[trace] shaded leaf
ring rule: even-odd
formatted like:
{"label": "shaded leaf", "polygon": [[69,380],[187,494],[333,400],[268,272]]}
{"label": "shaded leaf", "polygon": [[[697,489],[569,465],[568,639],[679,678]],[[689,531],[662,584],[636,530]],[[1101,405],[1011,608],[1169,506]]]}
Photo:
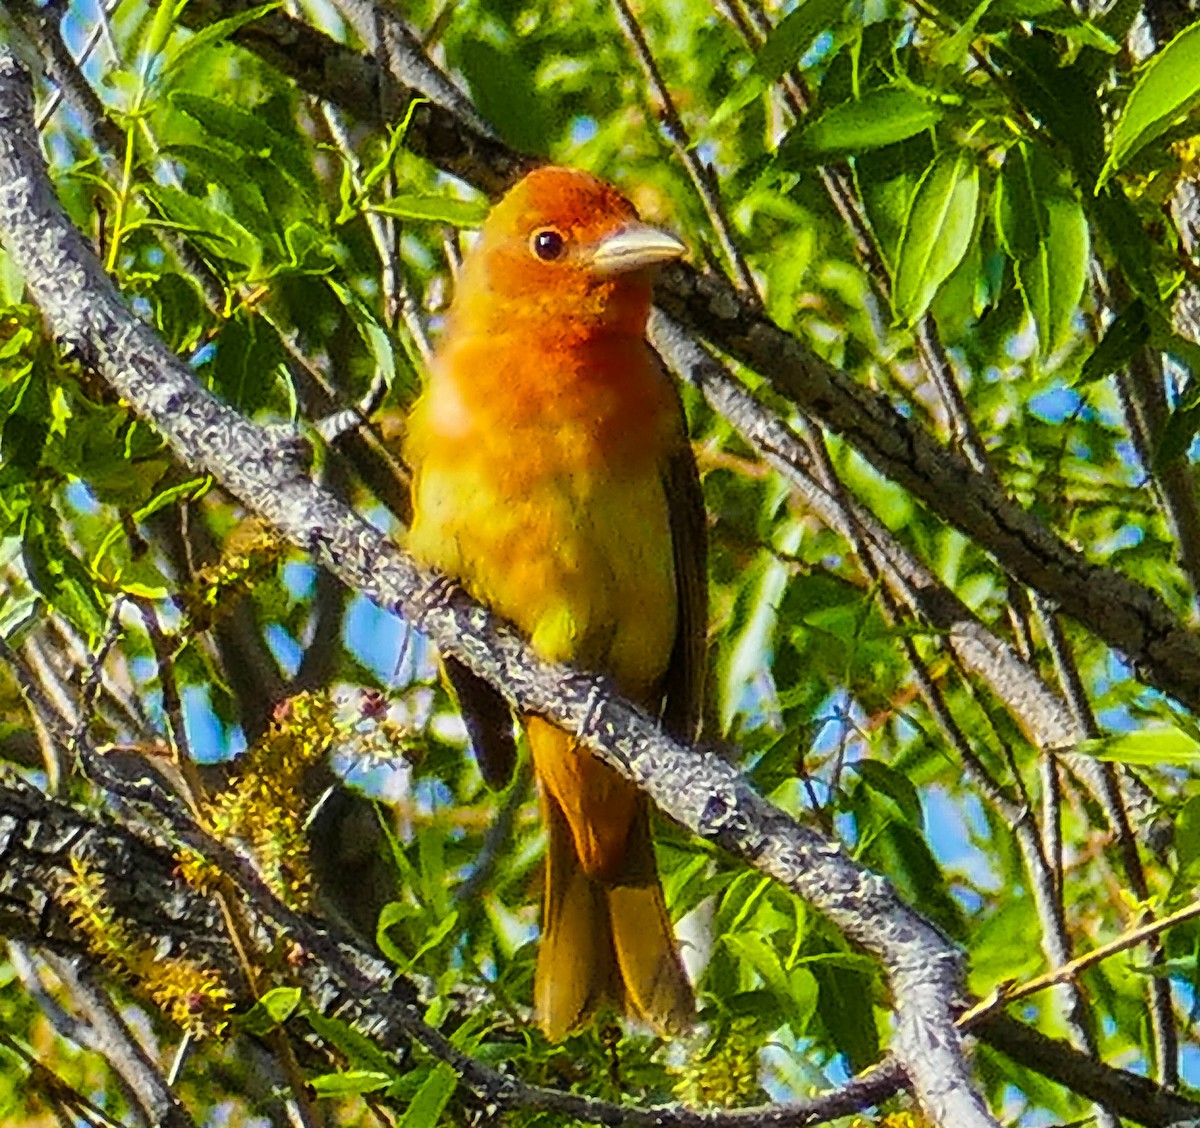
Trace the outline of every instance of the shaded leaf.
{"label": "shaded leaf", "polygon": [[1095,382],[1124,367],[1141,347],[1150,340],[1150,328],[1144,303],[1136,298],[1107,328],[1102,338],[1084,362],[1076,385],[1084,385]]}
{"label": "shaded leaf", "polygon": [[706,131],[710,132],[768,89],[795,65],[817,36],[839,19],[845,7],[846,0],[805,0],[775,26],[761,46],[750,70],[712,115]]}

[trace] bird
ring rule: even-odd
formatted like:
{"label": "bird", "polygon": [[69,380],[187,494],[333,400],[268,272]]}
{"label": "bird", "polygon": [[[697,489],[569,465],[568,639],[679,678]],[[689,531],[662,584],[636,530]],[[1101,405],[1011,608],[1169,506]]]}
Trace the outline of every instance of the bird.
{"label": "bird", "polygon": [[[697,738],[702,708],[707,625],[706,524],[701,485],[678,390],[645,338],[655,270],[687,253],[677,237],[641,221],[632,203],[612,185],[583,170],[546,165],[527,174],[492,208],[462,264],[443,335],[405,429],[403,455],[413,474],[413,515],[406,546],[417,561],[458,584],[521,632],[541,659],[596,674],[658,717],[665,730],[686,741]],[[694,1017],[694,996],[675,942],[653,851],[648,800],[642,792],[551,721],[523,716],[547,837],[542,923],[534,979],[534,1013],[546,1038],[557,1042],[612,1007],[665,1035],[687,1031]],[[501,694],[448,655],[442,667],[458,699],[482,776],[492,786],[505,786],[515,763],[514,718]]]}

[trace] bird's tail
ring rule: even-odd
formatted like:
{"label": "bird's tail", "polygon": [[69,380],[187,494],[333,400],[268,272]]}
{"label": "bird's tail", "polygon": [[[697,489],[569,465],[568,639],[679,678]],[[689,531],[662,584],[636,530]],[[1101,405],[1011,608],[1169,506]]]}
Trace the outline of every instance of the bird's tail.
{"label": "bird's tail", "polygon": [[549,834],[542,933],[536,970],[535,1007],[539,1024],[548,1038],[556,1042],[580,1026],[605,1004],[613,1005],[664,1034],[683,1031],[690,1024],[694,1011],[693,994],[677,950],[654,859],[646,797],[637,794],[623,858],[614,872],[600,879],[585,872],[569,822],[556,798],[543,786],[541,803]]}

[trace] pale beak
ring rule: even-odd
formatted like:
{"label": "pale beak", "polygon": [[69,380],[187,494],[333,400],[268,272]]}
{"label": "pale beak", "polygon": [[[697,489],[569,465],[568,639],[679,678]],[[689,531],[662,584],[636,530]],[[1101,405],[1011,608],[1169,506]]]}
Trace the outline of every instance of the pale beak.
{"label": "pale beak", "polygon": [[678,259],[685,254],[687,249],[682,242],[665,231],[642,224],[630,224],[600,241],[593,251],[592,266],[600,274],[615,274],[628,272]]}

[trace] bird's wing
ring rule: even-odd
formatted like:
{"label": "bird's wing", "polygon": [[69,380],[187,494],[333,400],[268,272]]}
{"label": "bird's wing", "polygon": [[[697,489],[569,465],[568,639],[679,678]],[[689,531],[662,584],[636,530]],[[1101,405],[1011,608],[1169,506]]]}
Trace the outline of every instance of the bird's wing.
{"label": "bird's wing", "polygon": [[441,659],[445,675],[457,698],[473,751],[485,783],[494,789],[503,789],[511,780],[516,760],[516,748],[512,710],[500,693],[454,658],[446,656]]}
{"label": "bird's wing", "polygon": [[702,715],[706,668],[708,599],[707,584],[707,527],[704,503],[697,467],[685,430],[679,445],[664,467],[663,482],[669,508],[677,595],[677,630],[669,665],[663,683],[665,702],[662,722],[669,733],[689,743],[698,737]]}

